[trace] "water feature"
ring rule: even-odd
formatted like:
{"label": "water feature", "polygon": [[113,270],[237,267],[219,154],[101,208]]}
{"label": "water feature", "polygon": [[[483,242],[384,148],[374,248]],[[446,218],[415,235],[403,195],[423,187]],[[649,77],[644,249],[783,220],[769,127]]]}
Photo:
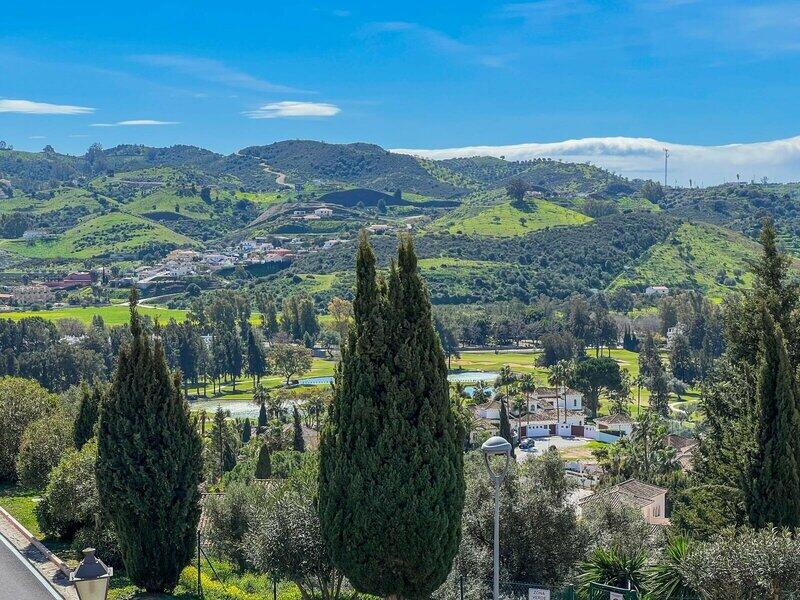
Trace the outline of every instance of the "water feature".
{"label": "water feature", "polygon": [[[448,375],[448,380],[452,383],[456,382],[469,383],[477,383],[482,381],[486,383],[493,383],[500,374],[496,372],[468,371],[463,372],[455,372]],[[328,385],[332,383],[334,378],[331,376],[319,376],[300,379],[298,382],[299,385]]]}
{"label": "water feature", "polygon": [[190,402],[190,410],[194,412],[205,410],[209,416],[210,419],[219,407],[226,411],[230,411],[231,417],[236,418],[246,418],[257,419],[259,414],[260,406],[251,402],[244,400],[229,400],[210,399],[208,400],[201,400]]}
{"label": "water feature", "polygon": [[469,383],[477,383],[482,381],[488,384],[494,383],[500,373],[494,372],[470,371],[465,371],[463,372],[455,372],[448,375],[448,380],[452,383],[456,382]]}

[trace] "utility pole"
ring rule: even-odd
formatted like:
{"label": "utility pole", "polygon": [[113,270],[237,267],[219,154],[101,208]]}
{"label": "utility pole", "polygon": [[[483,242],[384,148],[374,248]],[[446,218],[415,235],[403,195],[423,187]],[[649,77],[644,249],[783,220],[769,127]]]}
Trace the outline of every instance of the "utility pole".
{"label": "utility pole", "polygon": [[664,185],[665,189],[667,187],[668,165],[669,150],[666,148],[664,148],[665,161],[664,164]]}

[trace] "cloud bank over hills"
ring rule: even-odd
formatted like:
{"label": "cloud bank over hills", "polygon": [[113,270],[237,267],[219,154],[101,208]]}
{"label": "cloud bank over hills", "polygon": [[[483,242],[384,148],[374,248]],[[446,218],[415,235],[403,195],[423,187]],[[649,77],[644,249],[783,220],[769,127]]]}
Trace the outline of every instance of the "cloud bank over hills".
{"label": "cloud bank over hills", "polygon": [[782,140],[715,146],[676,144],[648,138],[616,137],[587,138],[551,143],[528,143],[499,146],[477,146],[443,149],[393,149],[394,152],[434,159],[479,156],[504,157],[508,160],[528,160],[536,158],[548,158],[570,162],[584,162],[594,164],[630,178],[664,180],[664,148],[669,149],[669,184],[688,185],[691,178],[693,185],[711,185],[736,180],[738,173],[742,181],[759,180],[766,176],[769,181],[800,181],[800,136]]}

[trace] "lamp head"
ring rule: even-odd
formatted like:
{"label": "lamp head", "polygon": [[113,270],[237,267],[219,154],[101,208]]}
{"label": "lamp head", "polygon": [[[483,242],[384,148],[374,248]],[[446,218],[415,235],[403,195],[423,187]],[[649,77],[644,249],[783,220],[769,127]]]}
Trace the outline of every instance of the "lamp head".
{"label": "lamp head", "polygon": [[509,454],[512,452],[512,445],[506,440],[499,436],[493,436],[484,442],[481,447],[482,452],[487,456]]}
{"label": "lamp head", "polygon": [[108,591],[110,578],[113,574],[113,569],[106,566],[103,562],[96,558],[94,548],[88,548],[83,551],[84,557],[77,569],[70,574],[70,580],[76,588],[80,600],[106,600]]}

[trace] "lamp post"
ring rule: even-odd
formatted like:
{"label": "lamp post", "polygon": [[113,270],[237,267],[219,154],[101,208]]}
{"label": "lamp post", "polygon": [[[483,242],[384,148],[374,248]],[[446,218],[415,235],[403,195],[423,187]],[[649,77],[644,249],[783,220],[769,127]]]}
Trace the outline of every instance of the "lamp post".
{"label": "lamp post", "polygon": [[[484,442],[481,448],[489,475],[495,486],[494,542],[494,561],[493,600],[499,600],[499,528],[500,506],[499,493],[500,495],[500,485],[505,477],[509,466],[512,449],[511,444],[503,438],[495,435]],[[500,455],[505,456],[505,461],[501,470],[496,472],[491,467],[490,457]]]}
{"label": "lamp post", "polygon": [[83,551],[84,557],[77,569],[70,574],[70,580],[75,587],[80,600],[107,600],[110,579],[113,574],[113,568],[107,566],[95,556],[95,549],[88,548]]}

